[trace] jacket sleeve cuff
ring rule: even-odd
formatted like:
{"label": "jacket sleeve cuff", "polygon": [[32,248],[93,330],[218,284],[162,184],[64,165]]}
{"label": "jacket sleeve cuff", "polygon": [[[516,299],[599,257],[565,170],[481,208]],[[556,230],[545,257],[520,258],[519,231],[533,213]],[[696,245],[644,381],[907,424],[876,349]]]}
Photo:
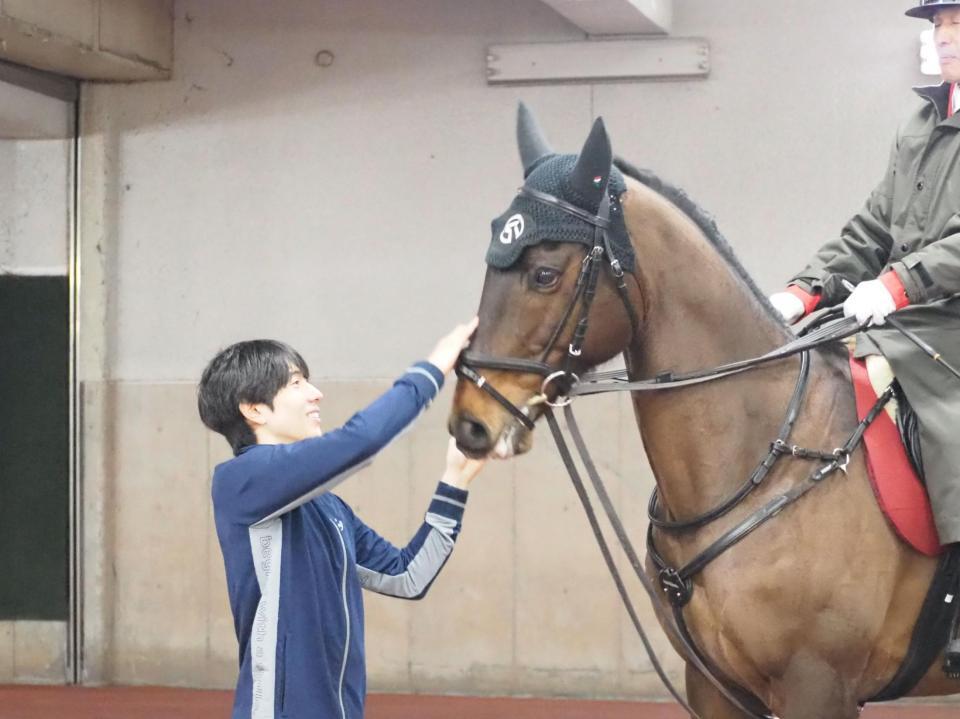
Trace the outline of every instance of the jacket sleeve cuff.
{"label": "jacket sleeve cuff", "polygon": [[787,287],[786,291],[802,301],[804,308],[804,315],[808,314],[814,310],[819,304],[822,297],[819,293],[815,294],[809,292],[794,284],[792,284]]}
{"label": "jacket sleeve cuff", "polygon": [[468,491],[454,487],[443,482],[439,482],[428,509],[429,513],[436,514],[454,520],[459,524],[462,520],[468,496]]}
{"label": "jacket sleeve cuff", "polygon": [[407,369],[404,376],[409,378],[416,384],[423,389],[428,397],[432,399],[439,393],[444,384],[444,377],[442,372],[430,362],[424,361],[416,363]]}
{"label": "jacket sleeve cuff", "polygon": [[897,310],[909,305],[910,301],[907,295],[905,286],[896,272],[891,270],[881,275],[878,279],[890,293],[894,300]]}

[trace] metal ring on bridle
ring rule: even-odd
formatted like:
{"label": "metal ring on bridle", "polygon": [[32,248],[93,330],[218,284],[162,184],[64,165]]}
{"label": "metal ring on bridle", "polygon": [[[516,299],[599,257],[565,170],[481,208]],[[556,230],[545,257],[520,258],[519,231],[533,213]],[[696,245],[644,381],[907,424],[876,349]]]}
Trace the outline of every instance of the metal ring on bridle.
{"label": "metal ring on bridle", "polygon": [[556,408],[562,408],[572,403],[573,399],[569,394],[559,396],[552,401],[548,399],[546,390],[551,382],[561,377],[570,376],[573,380],[571,388],[580,382],[579,378],[575,373],[559,370],[548,375],[544,380],[541,386],[541,395],[548,406]]}

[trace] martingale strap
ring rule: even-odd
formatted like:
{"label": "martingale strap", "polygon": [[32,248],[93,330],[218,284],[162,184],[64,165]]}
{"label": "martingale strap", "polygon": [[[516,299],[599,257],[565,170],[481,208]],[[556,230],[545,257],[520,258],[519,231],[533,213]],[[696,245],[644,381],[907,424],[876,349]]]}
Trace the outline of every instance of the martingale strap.
{"label": "martingale strap", "polygon": [[[753,719],[773,719],[772,715],[752,696],[733,686],[729,686],[717,677],[717,672],[709,667],[690,640],[685,628],[672,617],[664,612],[657,590],[643,568],[642,563],[616,511],[589,453],[570,406],[565,406],[564,413],[566,422],[585,468],[618,541],[668,635],[685,649],[686,657],[714,686],[732,704]],[[702,719],[685,700],[666,674],[647,636],[602,532],[597,516],[568,446],[552,409],[547,408],[546,417],[557,447],[589,522],[595,538],[624,606],[658,676],[678,703],[695,719]]]}
{"label": "martingale strap", "polygon": [[799,414],[809,379],[810,359],[809,352],[805,351],[801,354],[801,366],[795,388],[787,407],[784,419],[777,437],[771,445],[769,452],[760,462],[742,486],[727,499],[712,509],[698,516],[682,521],[672,521],[659,518],[659,493],[656,488],[652,491],[648,509],[648,517],[651,525],[661,529],[676,531],[684,531],[699,528],[725,515],[761,484],[780,457],[796,448],[789,447],[787,443]]}
{"label": "martingale strap", "polygon": [[[673,607],[672,617],[665,615],[659,601],[659,594],[645,571],[592,459],[570,406],[564,407],[565,420],[580,457],[616,537],[668,634],[684,648],[686,657],[734,706],[755,719],[771,719],[771,715],[757,699],[744,690],[719,678],[719,672],[696,644],[684,620],[683,609],[692,595],[692,578],[717,557],[837,471],[845,471],[851,455],[861,442],[865,432],[892,396],[893,389],[889,387],[843,445],[832,452],[808,452],[808,457],[828,461],[789,491],[774,498],[722,536],[680,569],[671,568],[656,549],[653,539],[654,525],[649,528],[647,550],[651,561],[658,570],[661,587]],[[665,675],[648,641],[601,530],[593,507],[553,411],[547,408],[547,421],[562,459],[586,514],[602,555],[629,616],[649,655],[655,670],[670,692],[692,717],[698,717]],[[802,374],[808,369],[805,364]]]}
{"label": "martingale strap", "polygon": [[866,431],[892,397],[894,390],[892,385],[880,396],[875,404],[843,445],[832,452],[809,452],[810,456],[828,462],[811,473],[808,478],[788,491],[773,498],[762,507],[724,534],[681,568],[672,568],[658,552],[653,539],[653,524],[648,531],[648,554],[660,573],[661,586],[674,606],[680,608],[690,601],[693,589],[692,578],[699,573],[711,562],[728,549],[733,546],[837,471],[845,472],[852,453],[860,444]]}

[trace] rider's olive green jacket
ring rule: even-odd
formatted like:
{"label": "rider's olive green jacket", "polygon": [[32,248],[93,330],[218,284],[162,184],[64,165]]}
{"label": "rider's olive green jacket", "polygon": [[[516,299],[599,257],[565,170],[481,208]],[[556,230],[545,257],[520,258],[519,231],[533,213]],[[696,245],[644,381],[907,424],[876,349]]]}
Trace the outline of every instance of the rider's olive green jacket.
{"label": "rider's olive green jacket", "polygon": [[[791,282],[811,292],[822,292],[821,307],[840,303],[849,293],[842,284],[843,278],[854,284],[894,270],[903,283],[911,305],[897,313],[900,320],[941,353],[955,367],[960,368],[960,132],[960,112],[948,119],[949,84],[916,90],[924,101],[898,131],[885,176],[861,210],[844,228],[839,239],[827,243]],[[903,389],[917,413],[920,425],[923,463],[942,543],[960,542],[960,382],[890,326],[874,329],[858,338],[857,355],[880,351],[888,358]]]}

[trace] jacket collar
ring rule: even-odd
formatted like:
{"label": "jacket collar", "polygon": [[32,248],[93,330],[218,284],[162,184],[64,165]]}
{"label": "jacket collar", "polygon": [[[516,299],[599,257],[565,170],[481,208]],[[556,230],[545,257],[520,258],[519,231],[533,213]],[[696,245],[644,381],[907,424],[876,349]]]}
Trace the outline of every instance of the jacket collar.
{"label": "jacket collar", "polygon": [[948,114],[949,92],[950,84],[945,82],[938,85],[925,86],[921,86],[913,88],[915,93],[923,99],[931,103],[935,108],[941,121],[948,118]]}
{"label": "jacket collar", "polygon": [[938,121],[955,127],[960,128],[960,112],[954,114],[953,117],[949,117],[948,106],[950,99],[950,83],[945,82],[938,85],[914,87],[914,92],[923,99],[930,103],[935,109],[937,113]]}

